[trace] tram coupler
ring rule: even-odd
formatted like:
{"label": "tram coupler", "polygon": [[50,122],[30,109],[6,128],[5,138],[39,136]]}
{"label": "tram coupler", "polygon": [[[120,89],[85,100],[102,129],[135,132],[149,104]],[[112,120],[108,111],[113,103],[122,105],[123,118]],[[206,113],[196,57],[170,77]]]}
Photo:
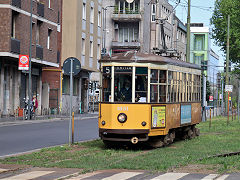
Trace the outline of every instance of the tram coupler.
{"label": "tram coupler", "polygon": [[133,137],[132,139],[131,137],[131,143],[133,144],[137,144],[138,142],[138,138],[137,137]]}

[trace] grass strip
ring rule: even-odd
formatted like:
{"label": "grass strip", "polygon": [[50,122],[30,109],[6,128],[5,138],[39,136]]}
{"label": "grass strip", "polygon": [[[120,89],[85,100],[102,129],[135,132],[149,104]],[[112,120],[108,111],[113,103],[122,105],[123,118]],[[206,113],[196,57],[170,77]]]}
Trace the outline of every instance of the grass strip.
{"label": "grass strip", "polygon": [[[0,163],[15,164],[22,164],[40,167],[78,168],[83,170],[83,172],[88,172],[96,170],[111,169],[127,169],[136,170],[165,171],[176,170],[193,165],[209,168],[218,173],[227,172],[240,172],[240,155],[221,157],[213,157],[216,155],[240,151],[240,123],[237,121],[230,121],[230,123],[227,127],[226,117],[218,117],[213,119],[211,128],[209,130],[209,122],[203,122],[197,126],[201,131],[201,136],[198,137],[191,140],[185,140],[177,141],[165,148],[153,149],[136,148],[130,149],[106,149],[101,140],[97,140],[93,141],[75,144],[70,147],[68,145],[50,148],[45,148],[38,152],[15,157],[11,157],[1,160]],[[212,156],[212,159],[207,157]]]}

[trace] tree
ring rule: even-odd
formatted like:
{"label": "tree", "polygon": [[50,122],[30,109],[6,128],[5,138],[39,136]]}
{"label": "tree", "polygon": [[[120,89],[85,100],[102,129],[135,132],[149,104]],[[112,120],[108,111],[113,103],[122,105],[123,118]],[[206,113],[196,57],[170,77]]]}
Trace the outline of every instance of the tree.
{"label": "tree", "polygon": [[237,73],[239,78],[240,76],[240,24],[240,4],[239,0],[216,0],[215,3],[215,8],[211,19],[211,23],[214,27],[212,31],[212,36],[214,40],[215,38],[215,44],[223,48],[222,49],[226,54],[227,38],[227,22],[228,16],[229,14],[231,19],[230,22],[230,55],[229,57],[231,62],[235,63],[236,64],[235,69],[235,73]]}

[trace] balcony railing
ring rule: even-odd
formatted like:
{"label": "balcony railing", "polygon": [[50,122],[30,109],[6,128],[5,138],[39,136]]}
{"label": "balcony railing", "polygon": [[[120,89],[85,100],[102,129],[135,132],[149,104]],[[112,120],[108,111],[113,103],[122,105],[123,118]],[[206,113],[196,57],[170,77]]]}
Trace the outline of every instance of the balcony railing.
{"label": "balcony railing", "polygon": [[39,45],[36,45],[36,58],[39,59],[43,59],[43,47]]}
{"label": "balcony railing", "polygon": [[121,10],[115,9],[113,13],[114,14],[140,14],[139,10],[131,10],[125,9],[127,10]]}
{"label": "balcony railing", "polygon": [[124,42],[112,41],[112,47],[119,48],[140,48],[140,42],[136,41],[128,42]]}
{"label": "balcony railing", "polygon": [[139,10],[130,10],[124,9],[126,10],[121,10],[115,9],[112,15],[112,19],[115,21],[124,21],[129,22],[140,21],[141,19],[142,18],[140,13]]}
{"label": "balcony railing", "polygon": [[12,0],[12,5],[16,7],[21,8],[21,0]]}
{"label": "balcony railing", "polygon": [[44,17],[44,4],[43,4],[39,2],[37,4],[37,12],[39,16]]}
{"label": "balcony railing", "polygon": [[11,38],[11,52],[13,53],[20,54],[20,41],[14,38]]}

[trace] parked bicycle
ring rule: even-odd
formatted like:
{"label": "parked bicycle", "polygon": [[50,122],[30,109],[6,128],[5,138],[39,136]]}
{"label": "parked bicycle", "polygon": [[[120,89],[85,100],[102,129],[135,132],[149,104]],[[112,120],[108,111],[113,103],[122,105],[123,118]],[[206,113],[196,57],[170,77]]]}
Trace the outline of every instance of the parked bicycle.
{"label": "parked bicycle", "polygon": [[28,118],[28,110],[30,107],[30,119],[33,119],[35,117],[34,106],[33,101],[30,102],[30,105],[28,105],[28,99],[24,98],[24,104],[25,102],[24,111],[24,119],[27,120]]}

